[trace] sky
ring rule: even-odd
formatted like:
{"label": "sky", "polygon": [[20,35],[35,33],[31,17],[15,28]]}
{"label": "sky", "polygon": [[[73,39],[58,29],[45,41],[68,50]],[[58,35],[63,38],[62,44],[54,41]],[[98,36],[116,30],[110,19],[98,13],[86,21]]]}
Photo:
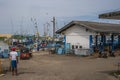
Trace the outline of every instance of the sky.
{"label": "sky", "polygon": [[[94,21],[103,22],[116,23],[120,23],[120,21],[118,20],[112,20],[102,19],[98,19],[98,15],[104,13],[120,10],[120,0],[0,0],[0,33],[19,34],[34,34],[36,31],[35,27],[35,23],[37,23],[38,30],[41,36],[44,34],[44,31],[47,31],[47,34],[52,35],[52,18],[55,17],[56,19],[56,30],[59,29],[70,22],[70,21],[75,20]],[[48,25],[48,29],[46,28]]]}

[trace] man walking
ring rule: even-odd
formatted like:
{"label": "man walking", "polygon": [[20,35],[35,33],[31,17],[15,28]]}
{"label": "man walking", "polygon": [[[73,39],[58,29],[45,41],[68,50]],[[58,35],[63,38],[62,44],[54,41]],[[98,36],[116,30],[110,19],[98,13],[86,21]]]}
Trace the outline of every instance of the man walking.
{"label": "man walking", "polygon": [[12,50],[10,53],[10,57],[12,70],[12,75],[15,75],[13,74],[17,75],[17,67],[18,59],[18,55],[16,51],[15,52],[16,48],[12,48],[11,50]]}

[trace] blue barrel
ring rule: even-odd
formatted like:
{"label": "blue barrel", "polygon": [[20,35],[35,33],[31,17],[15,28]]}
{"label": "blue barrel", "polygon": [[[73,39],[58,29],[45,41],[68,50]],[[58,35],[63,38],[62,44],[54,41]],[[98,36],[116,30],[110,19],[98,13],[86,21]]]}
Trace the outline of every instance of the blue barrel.
{"label": "blue barrel", "polygon": [[63,49],[62,48],[58,48],[58,50],[57,54],[61,54],[59,55],[63,54]]}

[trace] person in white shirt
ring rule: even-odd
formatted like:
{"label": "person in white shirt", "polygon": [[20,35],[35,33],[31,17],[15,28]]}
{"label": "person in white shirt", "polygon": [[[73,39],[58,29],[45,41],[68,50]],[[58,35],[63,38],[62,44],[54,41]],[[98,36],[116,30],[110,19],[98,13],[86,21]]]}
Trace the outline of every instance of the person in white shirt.
{"label": "person in white shirt", "polygon": [[18,59],[18,55],[16,51],[15,52],[16,48],[12,48],[11,50],[12,50],[10,53],[10,57],[12,70],[12,75],[16,74],[17,76],[17,67]]}

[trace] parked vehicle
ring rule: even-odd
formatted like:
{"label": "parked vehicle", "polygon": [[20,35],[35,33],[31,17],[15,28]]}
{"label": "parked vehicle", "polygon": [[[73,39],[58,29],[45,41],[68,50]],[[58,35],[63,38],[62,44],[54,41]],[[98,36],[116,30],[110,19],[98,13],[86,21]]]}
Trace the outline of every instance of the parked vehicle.
{"label": "parked vehicle", "polygon": [[32,56],[32,54],[28,48],[22,48],[20,51],[20,59],[30,59]]}

